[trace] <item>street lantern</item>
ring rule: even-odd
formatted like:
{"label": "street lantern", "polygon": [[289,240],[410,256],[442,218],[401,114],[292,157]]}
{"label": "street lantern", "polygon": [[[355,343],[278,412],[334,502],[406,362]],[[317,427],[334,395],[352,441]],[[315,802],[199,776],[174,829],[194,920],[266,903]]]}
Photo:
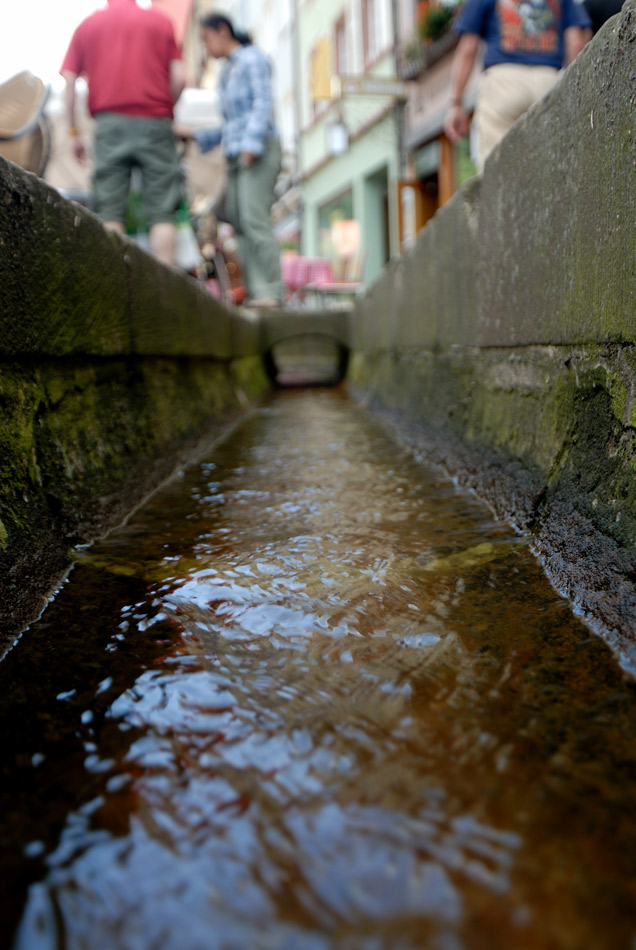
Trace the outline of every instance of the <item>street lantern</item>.
{"label": "street lantern", "polygon": [[348,130],[343,118],[339,115],[336,119],[328,123],[326,127],[327,151],[332,156],[337,156],[345,154],[349,148],[349,139]]}

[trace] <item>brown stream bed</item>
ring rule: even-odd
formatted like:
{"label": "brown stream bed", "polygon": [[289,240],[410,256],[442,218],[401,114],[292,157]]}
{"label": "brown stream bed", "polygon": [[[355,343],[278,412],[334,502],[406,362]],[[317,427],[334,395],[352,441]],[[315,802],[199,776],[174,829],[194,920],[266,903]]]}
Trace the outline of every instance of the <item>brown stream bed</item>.
{"label": "brown stream bed", "polygon": [[207,458],[164,486],[116,532],[78,555],[77,567],[44,613],[0,663],[0,944],[24,950],[521,950],[528,948],[634,948],[636,944],[636,690],[607,647],[550,587],[524,539],[493,519],[488,509],[402,448],[342,391],[307,390],[282,393],[211,450]]}

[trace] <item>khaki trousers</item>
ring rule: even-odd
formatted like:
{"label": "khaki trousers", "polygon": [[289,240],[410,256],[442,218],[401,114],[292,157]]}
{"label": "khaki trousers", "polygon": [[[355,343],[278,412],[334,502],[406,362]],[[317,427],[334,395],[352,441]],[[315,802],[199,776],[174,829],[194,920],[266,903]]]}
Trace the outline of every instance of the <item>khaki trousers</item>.
{"label": "khaki trousers", "polygon": [[483,167],[486,158],[515,122],[525,113],[553,87],[559,75],[559,71],[554,67],[512,64],[498,64],[485,70],[481,78],[477,99],[474,119],[477,149],[476,163],[480,172]]}
{"label": "khaki trousers", "polygon": [[95,211],[103,221],[124,223],[128,204],[132,169],[136,167],[141,170],[143,211],[150,227],[159,223],[173,223],[184,194],[182,169],[177,151],[171,118],[148,118],[108,112],[103,112],[96,115],[95,158],[93,181]]}
{"label": "khaki trousers", "polygon": [[264,154],[252,166],[247,166],[241,158],[231,159],[228,166],[228,178],[225,206],[228,220],[234,227],[245,286],[250,299],[265,298],[282,299],[282,290],[279,246],[273,233],[271,218],[271,209],[274,199],[274,186],[281,167],[281,147],[278,139],[273,138],[268,141]]}

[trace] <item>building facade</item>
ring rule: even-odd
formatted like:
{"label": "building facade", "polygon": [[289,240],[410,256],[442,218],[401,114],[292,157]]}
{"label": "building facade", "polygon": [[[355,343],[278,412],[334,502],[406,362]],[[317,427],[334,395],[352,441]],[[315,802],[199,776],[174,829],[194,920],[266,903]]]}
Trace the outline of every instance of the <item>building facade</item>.
{"label": "building facade", "polygon": [[[392,0],[298,0],[298,51],[301,73],[308,79],[300,85],[300,173],[303,190],[303,252],[308,256],[330,257],[336,266],[342,257],[355,257],[364,283],[369,284],[378,276],[391,256],[399,251],[397,185],[400,175],[399,159],[400,101],[396,78],[394,14]],[[347,76],[359,81],[346,82]]]}
{"label": "building facade", "polygon": [[292,247],[309,257],[329,257],[336,268],[353,263],[365,285],[373,282],[390,258],[398,253],[457,186],[456,157],[442,133],[453,42],[441,49],[438,44],[419,45],[416,57],[407,57],[423,6],[414,0],[192,0],[191,18],[184,38],[185,59],[196,83],[210,88],[218,81],[218,64],[205,64],[198,26],[201,16],[212,11],[227,14],[238,29],[245,29],[272,60],[277,120],[285,157],[273,216],[282,249]]}

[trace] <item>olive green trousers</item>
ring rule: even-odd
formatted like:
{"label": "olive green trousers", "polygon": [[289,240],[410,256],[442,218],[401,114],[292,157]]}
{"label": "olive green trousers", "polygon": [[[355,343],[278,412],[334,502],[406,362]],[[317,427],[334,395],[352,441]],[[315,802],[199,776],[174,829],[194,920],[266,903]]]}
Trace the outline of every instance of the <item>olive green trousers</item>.
{"label": "olive green trousers", "polygon": [[253,299],[272,298],[278,301],[282,300],[282,290],[279,246],[273,232],[271,217],[271,208],[274,201],[274,188],[281,166],[281,148],[278,138],[270,138],[264,153],[253,165],[247,165],[241,157],[230,159],[228,165],[228,180],[225,204],[227,218],[234,228],[247,296]]}

